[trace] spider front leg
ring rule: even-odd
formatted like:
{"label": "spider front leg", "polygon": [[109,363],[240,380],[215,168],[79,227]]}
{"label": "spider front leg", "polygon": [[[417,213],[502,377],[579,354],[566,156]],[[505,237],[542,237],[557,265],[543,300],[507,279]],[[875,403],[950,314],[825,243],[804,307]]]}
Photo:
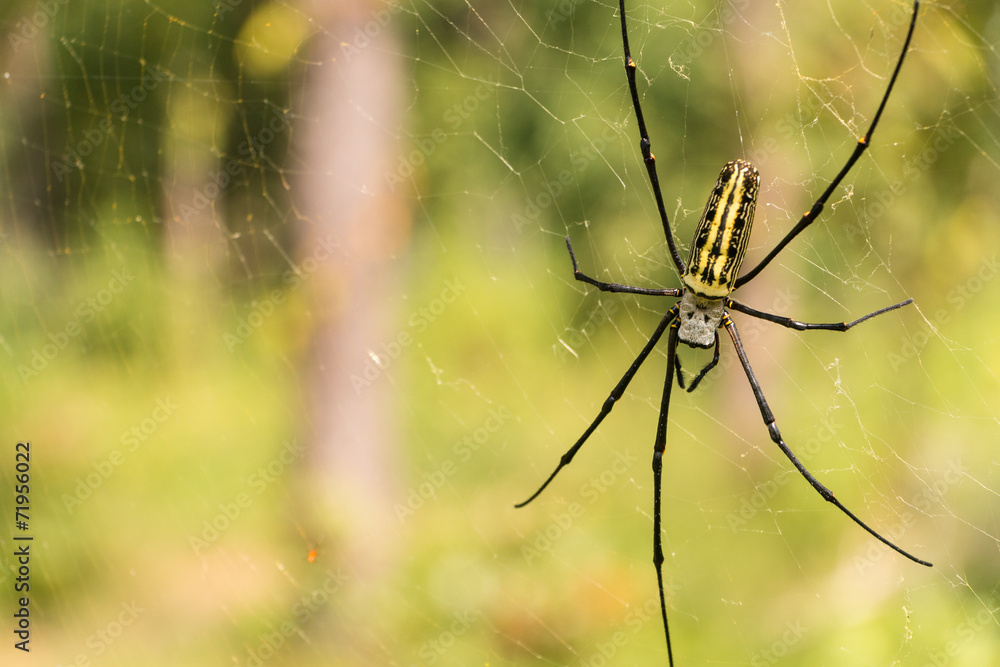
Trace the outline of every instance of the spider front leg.
{"label": "spider front leg", "polygon": [[872,137],[881,117],[905,59],[915,29],[919,7],[919,0],[914,0],[912,14],[908,30],[898,59],[880,104],[865,135],[858,140],[852,153],[845,164],[812,206],[778,244],[754,267],[735,282],[734,289],[740,287],[750,281],[764,268],[801,232],[812,224],[819,216],[829,198],[853,166],[870,145]]}
{"label": "spider front leg", "polygon": [[680,255],[669,221],[655,165],[655,157],[651,151],[651,141],[645,124],[640,102],[636,82],[636,64],[631,57],[628,38],[625,5],[624,0],[620,0],[620,16],[625,68],[630,92],[637,120],[640,136],[640,148],[656,201],[658,212],[668,244],[672,260],[680,276],[684,275],[686,271],[686,266]]}
{"label": "spider front leg", "polygon": [[820,495],[825,500],[833,504],[863,529],[889,547],[912,561],[928,567],[932,564],[908,553],[871,528],[843,505],[828,488],[823,485],[809,472],[785,443],[777,426],[775,418],[767,403],[747,357],[734,322],[727,313],[723,318],[722,322],[731,338],[750,385],[771,439],[782,451],[800,473]]}
{"label": "spider front leg", "polygon": [[674,288],[660,289],[634,287],[622,284],[599,281],[584,274],[579,270],[577,261],[569,235],[565,239],[567,247],[573,266],[574,278],[579,281],[592,285],[603,291],[619,293],[627,293],[658,296],[680,296],[682,290]]}
{"label": "spider front leg", "polygon": [[846,331],[860,323],[877,316],[911,304],[914,299],[909,299],[883,308],[867,314],[851,322],[829,323],[807,323],[760,311],[728,298],[727,306],[739,312],[792,329],[800,331],[811,330],[829,330],[841,332]]}

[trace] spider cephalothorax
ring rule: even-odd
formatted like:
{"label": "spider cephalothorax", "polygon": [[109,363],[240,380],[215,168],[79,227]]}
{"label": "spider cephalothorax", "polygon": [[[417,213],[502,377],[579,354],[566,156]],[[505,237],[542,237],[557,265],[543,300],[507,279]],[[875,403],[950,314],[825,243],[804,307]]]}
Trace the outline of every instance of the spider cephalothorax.
{"label": "spider cephalothorax", "polygon": [[708,348],[713,346],[717,338],[717,331],[722,325],[722,321],[725,311],[723,299],[708,299],[701,297],[690,291],[685,291],[681,299],[678,303],[678,316],[679,320],[678,335],[678,340],[692,347],[701,348]]}

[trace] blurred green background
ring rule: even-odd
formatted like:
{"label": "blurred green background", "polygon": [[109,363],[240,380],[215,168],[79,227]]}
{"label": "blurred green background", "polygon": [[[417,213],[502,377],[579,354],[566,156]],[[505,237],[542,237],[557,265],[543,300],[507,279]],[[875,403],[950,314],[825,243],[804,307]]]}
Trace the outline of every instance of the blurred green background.
{"label": "blurred green background", "polygon": [[[518,510],[589,423],[663,314],[664,300],[601,293],[573,280],[563,238],[571,235],[583,271],[602,279],[644,286],[677,287],[641,158],[622,63],[617,7],[609,0],[380,2],[9,1],[0,8],[0,336],[3,454],[0,463],[3,665],[665,665],[651,557],[651,453],[665,363],[662,344],[579,456],[533,504]],[[844,333],[791,331],[737,315],[746,349],[788,444],[849,509],[935,567],[924,569],[885,549],[816,495],[770,442],[728,339],[721,364],[693,395],[674,391],[665,461],[663,530],[675,657],[679,665],[1000,665],[1000,356],[997,340],[1000,143],[1000,12],[992,1],[924,2],[912,48],[870,148],[831,199],[823,218],[735,297],[748,305],[808,321],[845,321],[910,297],[915,303]],[[909,24],[907,2],[657,2],[630,3],[630,33],[640,89],[666,202],[683,254],[718,170],[730,158],[750,158],[762,172],[762,188],[747,268],[777,242],[838,171],[873,116]],[[15,535],[31,534],[30,654],[15,650]],[[14,528],[15,442],[31,441],[30,529]],[[682,349],[686,369],[696,369],[710,353]]]}

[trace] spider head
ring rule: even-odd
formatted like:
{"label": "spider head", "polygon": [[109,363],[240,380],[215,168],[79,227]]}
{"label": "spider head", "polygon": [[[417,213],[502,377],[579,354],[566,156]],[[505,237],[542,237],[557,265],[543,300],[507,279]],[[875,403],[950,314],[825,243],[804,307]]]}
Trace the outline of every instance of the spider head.
{"label": "spider head", "polygon": [[688,290],[684,292],[679,304],[679,320],[678,339],[689,346],[699,348],[709,348],[715,344],[716,332],[720,325],[724,314],[724,299],[711,299],[700,297]]}

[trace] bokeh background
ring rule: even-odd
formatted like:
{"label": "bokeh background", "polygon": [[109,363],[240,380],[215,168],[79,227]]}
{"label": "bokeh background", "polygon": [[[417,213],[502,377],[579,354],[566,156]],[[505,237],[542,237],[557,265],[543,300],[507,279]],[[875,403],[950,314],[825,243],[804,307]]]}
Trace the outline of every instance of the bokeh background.
{"label": "bokeh background", "polygon": [[[622,64],[617,4],[606,0],[518,1],[7,0],[0,8],[0,505],[3,665],[665,665],[651,554],[651,451],[666,358],[659,348],[580,455],[532,505],[518,510],[594,416],[667,307],[663,299],[605,294],[573,281],[563,238],[571,235],[583,270],[599,278],[647,286],[677,286],[641,160]],[[924,2],[911,51],[872,144],[816,223],[736,297],[749,305],[809,321],[844,321],[910,297],[915,303],[844,333],[791,331],[737,316],[748,353],[788,443],[848,507],[905,548],[935,563],[927,570],[884,549],[814,493],[773,446],[728,341],[720,365],[693,395],[674,391],[663,489],[665,567],[677,665],[988,665],[1000,657],[1000,359],[997,342],[1000,143],[1000,12],[990,0]],[[758,164],[763,187],[747,265],[762,257],[833,178],[872,118],[906,33],[911,7],[898,0],[630,2],[630,35],[668,212],[684,250],[721,164],[738,156]],[[31,653],[14,650],[14,535],[31,534]],[[30,529],[14,528],[15,442],[31,441]],[[707,361],[706,352],[681,351],[687,370]]]}

